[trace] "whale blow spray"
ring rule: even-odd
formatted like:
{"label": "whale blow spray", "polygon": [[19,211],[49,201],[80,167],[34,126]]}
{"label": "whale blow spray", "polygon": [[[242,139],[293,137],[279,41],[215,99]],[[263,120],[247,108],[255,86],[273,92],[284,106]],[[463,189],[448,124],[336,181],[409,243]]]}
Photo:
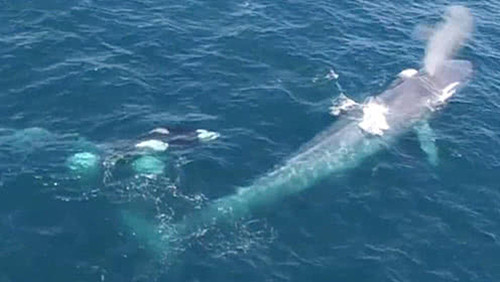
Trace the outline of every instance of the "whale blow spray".
{"label": "whale blow spray", "polygon": [[453,57],[456,52],[470,36],[473,29],[473,18],[469,9],[462,6],[452,6],[447,8],[443,22],[436,26],[432,32],[427,44],[426,52],[424,60],[424,68],[429,75],[433,76],[440,65]]}

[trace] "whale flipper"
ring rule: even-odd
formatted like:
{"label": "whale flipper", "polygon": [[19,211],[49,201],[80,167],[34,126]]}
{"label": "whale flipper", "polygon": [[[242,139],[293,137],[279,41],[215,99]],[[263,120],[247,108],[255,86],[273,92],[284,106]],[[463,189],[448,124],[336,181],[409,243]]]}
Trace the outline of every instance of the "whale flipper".
{"label": "whale flipper", "polygon": [[435,134],[433,130],[427,121],[422,121],[415,125],[415,131],[419,140],[421,149],[426,153],[429,163],[434,166],[437,166],[439,162],[438,153],[438,149],[435,142],[436,140]]}

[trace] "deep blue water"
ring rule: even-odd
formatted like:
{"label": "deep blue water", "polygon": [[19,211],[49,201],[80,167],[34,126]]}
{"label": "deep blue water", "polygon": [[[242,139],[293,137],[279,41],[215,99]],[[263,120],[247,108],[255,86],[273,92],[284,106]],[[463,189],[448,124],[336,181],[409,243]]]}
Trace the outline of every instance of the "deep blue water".
{"label": "deep blue water", "polygon": [[[500,71],[500,20],[497,0],[470,1],[466,3],[475,16],[474,36],[457,57],[471,61],[476,69],[471,83],[452,99],[451,103],[430,121],[438,136],[440,163],[436,168],[427,162],[414,134],[408,132],[391,148],[364,161],[362,165],[339,176],[334,176],[297,195],[291,196],[230,226],[215,227],[204,234],[187,240],[175,258],[155,249],[120,219],[122,210],[139,214],[150,221],[152,237],[182,216],[215,199],[228,195],[277,165],[336,119],[327,113],[332,99],[340,94],[334,80],[326,78],[331,69],[339,74],[338,81],[347,94],[358,101],[382,91],[403,68],[420,67],[426,44],[415,37],[415,25],[437,23],[449,1],[285,1],[277,0],[233,1],[110,1],[74,0],[16,1],[0,0],[0,241],[0,281],[435,281],[500,281]],[[219,140],[191,146],[173,146],[164,153],[165,173],[154,178],[135,175],[108,165],[113,156],[127,155],[141,136],[157,126],[190,131],[201,127],[221,133]],[[105,164],[91,179],[75,179],[66,166],[69,155],[82,150],[93,150]]]}

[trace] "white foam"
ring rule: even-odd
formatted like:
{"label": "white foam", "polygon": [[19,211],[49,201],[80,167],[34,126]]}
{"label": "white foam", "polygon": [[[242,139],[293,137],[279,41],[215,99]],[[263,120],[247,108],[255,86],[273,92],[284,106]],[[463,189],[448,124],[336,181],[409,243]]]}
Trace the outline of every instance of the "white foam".
{"label": "white foam", "polygon": [[375,135],[382,136],[385,130],[387,130],[390,128],[388,124],[386,119],[386,115],[388,112],[388,108],[383,105],[373,101],[371,101],[363,106],[363,116],[362,121],[357,125],[366,132]]}
{"label": "white foam", "polygon": [[329,80],[334,80],[335,78],[335,80],[339,78],[339,75],[332,69],[330,69],[329,73],[324,77]]}
{"label": "white foam", "polygon": [[214,140],[221,136],[220,135],[220,134],[216,132],[210,131],[203,129],[196,129],[197,137],[200,141],[205,142]]}
{"label": "white foam", "polygon": [[402,71],[397,75],[401,78],[409,78],[414,76],[419,73],[418,72],[418,71],[414,69],[406,69]]}
{"label": "white foam", "polygon": [[332,101],[333,105],[329,108],[330,110],[330,114],[334,116],[339,116],[341,113],[346,112],[350,110],[359,106],[359,104],[342,93],[338,98]]}
{"label": "white foam", "polygon": [[444,102],[450,98],[456,91],[456,87],[461,83],[458,82],[455,82],[451,83],[443,89],[439,98],[439,102],[443,103]]}
{"label": "white foam", "polygon": [[154,139],[152,139],[150,140],[144,141],[139,143],[135,145],[136,148],[149,149],[156,151],[164,151],[168,148],[169,144],[162,141]]}
{"label": "white foam", "polygon": [[157,133],[165,135],[167,135],[171,132],[168,129],[164,128],[156,128],[152,130],[148,133]]}

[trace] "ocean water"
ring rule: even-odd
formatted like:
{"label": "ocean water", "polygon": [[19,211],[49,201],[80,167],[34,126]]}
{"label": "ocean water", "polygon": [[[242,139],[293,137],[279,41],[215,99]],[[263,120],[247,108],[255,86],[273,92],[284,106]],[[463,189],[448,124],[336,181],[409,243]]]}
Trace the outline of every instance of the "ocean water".
{"label": "ocean water", "polygon": [[[0,221],[0,281],[478,281],[499,281],[500,275],[500,51],[499,0],[464,1],[475,17],[474,36],[456,56],[474,63],[474,78],[429,122],[437,134],[440,163],[436,168],[428,163],[413,132],[405,133],[394,146],[365,160],[359,167],[324,180],[307,190],[284,199],[227,226],[217,226],[186,238],[174,257],[159,244],[152,244],[171,224],[215,199],[231,194],[273,168],[337,119],[328,113],[332,99],[340,95],[339,85],[351,98],[360,101],[384,90],[403,68],[421,68],[426,44],[416,36],[415,26],[436,24],[451,1],[323,1],[301,0],[174,1],[56,0],[22,1],[2,0],[0,4]],[[149,131],[159,126],[189,132],[202,127],[222,134],[212,142],[172,145],[162,155],[163,173],[154,177],[134,174],[131,168],[135,145]],[[68,168],[68,157],[84,150],[96,154],[100,167],[86,175],[77,175]],[[145,218],[144,228],[133,230],[123,220],[123,211]],[[328,75],[333,71],[339,75],[337,81]]]}

